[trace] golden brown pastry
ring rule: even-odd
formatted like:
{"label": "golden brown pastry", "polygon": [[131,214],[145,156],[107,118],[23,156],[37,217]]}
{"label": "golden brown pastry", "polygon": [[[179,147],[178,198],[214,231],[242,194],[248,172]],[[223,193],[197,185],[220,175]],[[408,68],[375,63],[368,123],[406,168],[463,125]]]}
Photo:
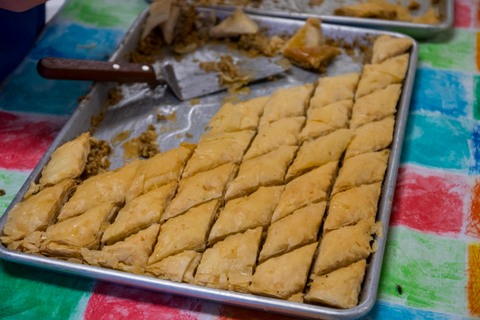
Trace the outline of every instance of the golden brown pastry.
{"label": "golden brown pastry", "polygon": [[272,223],[288,215],[294,211],[306,205],[325,200],[328,191],[332,185],[334,176],[337,170],[337,161],[332,161],[297,178],[289,182],[286,186],[281,196],[278,204],[274,211],[272,218]]}
{"label": "golden brown pastry", "polygon": [[354,132],[354,136],[349,145],[345,153],[345,158],[349,158],[358,154],[378,151],[386,148],[392,143],[394,126],[395,121],[393,117],[388,117],[382,120],[368,123],[358,128]]}
{"label": "golden brown pastry", "polygon": [[272,258],[257,266],[253,276],[252,283],[249,289],[254,293],[283,299],[287,299],[293,295],[297,294],[303,291],[305,286],[315,250],[318,244],[316,241],[315,243],[302,247],[278,257]]}
{"label": "golden brown pastry", "polygon": [[232,164],[226,164],[211,170],[199,173],[193,176],[180,181],[177,193],[170,203],[161,219],[163,221],[181,214],[191,208],[205,202],[222,197],[222,196],[227,185],[236,171],[236,165]]}
{"label": "golden brown pastry", "polygon": [[309,302],[324,304],[343,309],[352,308],[358,304],[358,297],[361,289],[361,285],[364,277],[366,266],[366,260],[361,260],[350,265],[321,276],[314,277],[313,282],[311,283],[309,292],[305,296],[305,300]]}
{"label": "golden brown pastry", "polygon": [[352,112],[352,117],[350,123],[350,127],[355,129],[365,124],[395,115],[397,103],[401,92],[401,84],[394,84],[386,87],[386,88],[378,90],[359,99],[354,104]]}
{"label": "golden brown pastry", "polygon": [[265,105],[263,115],[260,120],[260,126],[270,123],[285,117],[290,117],[305,116],[305,109],[308,105],[313,89],[312,83],[303,85],[285,88],[281,88],[275,91]]}
{"label": "golden brown pastry", "polygon": [[249,194],[262,186],[269,186],[283,184],[287,167],[291,162],[297,149],[297,146],[282,146],[277,149],[267,154],[242,162],[239,169],[237,176],[230,184],[225,195],[225,199],[228,200]]}
{"label": "golden brown pastry", "polygon": [[260,127],[258,132],[243,159],[245,161],[267,153],[276,149],[281,146],[287,145],[291,146],[295,146],[299,143],[297,137],[305,121],[305,117],[287,117],[274,122],[268,123]]}
{"label": "golden brown pastry", "polygon": [[225,103],[215,115],[214,115],[207,126],[208,132],[201,137],[204,138],[211,134],[222,132],[230,132],[244,130],[256,130],[258,126],[260,117],[263,113],[264,107],[270,96],[264,96],[262,97],[255,98],[235,104],[229,103]]}
{"label": "golden brown pastry", "polygon": [[350,226],[346,226],[329,232],[324,235],[320,244],[318,256],[314,264],[313,271],[313,275],[322,275],[363,259],[366,259],[372,251],[370,245],[372,239],[371,235],[374,231],[374,219],[370,218],[361,221],[354,225]]}
{"label": "golden brown pastry", "polygon": [[178,254],[170,256],[158,262],[148,266],[146,270],[148,274],[154,275],[159,278],[173,281],[178,282],[186,282],[191,283],[193,276],[193,272],[199,264],[202,254],[198,252],[190,250],[188,250]]}
{"label": "golden brown pastry", "polygon": [[210,232],[208,239],[209,244],[214,243],[232,234],[245,231],[248,229],[267,226],[270,222],[272,214],[283,190],[285,186],[275,186],[273,187],[261,187],[256,191],[248,196],[235,199],[228,201],[217,219]]}
{"label": "golden brown pastry", "polygon": [[382,182],[378,182],[376,183],[363,185],[335,194],[330,201],[328,214],[324,224],[324,233],[341,227],[355,224],[361,220],[370,218],[374,218],[377,212],[378,201],[380,195]]}
{"label": "golden brown pastry", "polygon": [[80,250],[83,248],[95,250],[98,249],[104,227],[115,214],[118,208],[112,203],[103,203],[90,209],[82,214],[57,223],[48,227],[43,236],[43,242],[41,246],[41,250],[42,254],[52,256],[72,258],[81,258]]}
{"label": "golden brown pastry", "polygon": [[102,243],[108,244],[112,244],[129,236],[149,226],[154,223],[159,223],[166,206],[175,193],[177,182],[170,182],[170,183],[146,193],[136,198],[125,205],[119,212],[115,220],[104,232],[102,238]]}
{"label": "golden brown pastry", "polygon": [[257,24],[247,15],[240,9],[236,9],[233,13],[217,25],[211,28],[209,33],[211,37],[217,38],[226,37],[234,37],[242,35],[250,34],[254,34],[258,32],[259,28]]}
{"label": "golden brown pastry", "polygon": [[237,164],[241,161],[245,151],[249,145],[256,131],[247,130],[229,133],[219,133],[214,135],[210,135],[207,139],[203,139],[198,145],[189,161],[188,161],[182,176],[184,178],[190,177],[199,172],[206,171],[227,163],[233,163]]}
{"label": "golden brown pastry", "polygon": [[7,245],[14,241],[21,239],[33,232],[46,230],[48,226],[53,223],[60,208],[74,189],[77,184],[72,180],[66,180],[54,186],[45,188],[38,193],[18,203],[11,209],[9,213],[3,229],[4,236],[0,238],[3,243]]}
{"label": "golden brown pastry", "polygon": [[225,289],[237,291],[246,291],[250,284],[259,248],[262,232],[262,227],[254,229],[250,229],[243,233],[239,233],[228,237],[224,240],[216,243],[213,247],[207,249],[204,253],[195,275],[195,284],[221,289]]}
{"label": "golden brown pastry", "polygon": [[179,147],[156,155],[148,160],[142,161],[135,173],[133,180],[128,190],[126,197],[127,203],[140,195],[168,183],[172,181],[176,181],[180,178],[186,162],[190,158],[196,145],[183,143]]}
{"label": "golden brown pastry", "polygon": [[319,202],[321,203],[312,204],[295,211],[290,215],[282,219],[275,222],[269,227],[266,239],[259,256],[260,263],[271,257],[285,253],[309,243],[315,242],[317,235],[325,210],[326,202]]}
{"label": "golden brown pastry", "polygon": [[350,158],[344,161],[343,165],[340,171],[332,191],[332,195],[345,190],[365,184],[369,184],[382,181],[385,173],[389,156],[389,150],[385,150],[381,151],[361,154]]}
{"label": "golden brown pastry", "polygon": [[412,40],[408,38],[396,38],[389,35],[381,35],[374,41],[373,48],[372,64],[380,63],[390,58],[404,53],[410,49],[413,44]]}
{"label": "golden brown pastry", "polygon": [[10,241],[3,241],[5,238],[1,238],[2,242],[6,243],[8,249],[13,250],[29,253],[38,254],[40,250],[43,235],[45,231],[35,231],[28,234],[22,239],[15,241],[11,242],[10,243],[11,239],[7,239]]}
{"label": "golden brown pastry", "polygon": [[154,224],[149,227],[138,232],[128,237],[124,240],[111,245],[105,246],[99,251],[89,250],[85,248],[81,248],[81,254],[83,258],[88,264],[92,265],[105,267],[120,270],[137,274],[143,274],[149,257],[152,252],[155,241],[160,227],[159,224]]}
{"label": "golden brown pastry", "polygon": [[345,6],[339,8],[334,11],[335,15],[356,17],[365,18],[373,18],[389,20],[394,20],[397,16],[397,11],[395,6],[386,2],[375,2],[377,3],[370,2],[362,3]]}
{"label": "golden brown pastry", "polygon": [[303,141],[316,138],[330,133],[338,129],[344,128],[348,128],[353,102],[350,100],[342,100],[323,107],[308,109],[308,115],[306,124],[299,136],[299,140]]}
{"label": "golden brown pastry", "polygon": [[87,132],[74,139],[63,144],[53,152],[49,161],[42,171],[41,177],[39,182],[42,187],[48,185],[54,185],[65,179],[74,179],[80,176],[84,170],[90,150],[90,142],[89,144],[90,133]]}
{"label": "golden brown pastry", "polygon": [[358,86],[355,96],[357,99],[375,91],[382,89],[391,84],[396,84],[401,83],[404,79],[407,71],[409,59],[409,54],[407,53],[386,60],[377,64],[371,64],[365,65]]}
{"label": "golden brown pastry", "polygon": [[295,159],[289,168],[286,177],[287,181],[302,174],[312,169],[323,165],[332,161],[339,161],[350,141],[353,135],[353,131],[348,129],[339,129],[325,136],[320,137],[314,140],[304,142],[298,151]]}
{"label": "golden brown pastry", "polygon": [[352,100],[354,97],[356,87],[359,80],[359,73],[349,73],[336,76],[320,78],[318,81],[314,94],[310,102],[309,111],[316,108],[320,108],[328,105],[332,103],[344,100]]}
{"label": "golden brown pastry", "polygon": [[209,231],[218,208],[220,204],[220,200],[213,200],[192,208],[182,215],[170,219],[162,225],[158,236],[154,251],[148,261],[149,266],[171,255],[174,255],[185,250],[203,251],[205,247],[207,235]]}
{"label": "golden brown pastry", "polygon": [[135,161],[113,171],[109,171],[92,177],[84,181],[77,188],[74,194],[62,208],[58,217],[59,222],[83,213],[92,208],[102,203],[107,202],[119,205],[124,203],[127,190],[131,183],[140,161]]}

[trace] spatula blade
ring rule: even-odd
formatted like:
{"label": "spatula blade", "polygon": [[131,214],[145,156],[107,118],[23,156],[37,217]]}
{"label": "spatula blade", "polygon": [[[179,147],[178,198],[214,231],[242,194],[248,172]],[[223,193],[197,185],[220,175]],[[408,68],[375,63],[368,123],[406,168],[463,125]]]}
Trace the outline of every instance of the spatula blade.
{"label": "spatula blade", "polygon": [[[192,68],[183,68],[178,64],[174,66],[168,62],[163,68],[164,77],[168,85],[179,99],[183,100],[187,100],[204,96],[213,93],[228,89],[227,85],[221,85],[218,76],[217,72],[206,72],[198,67],[192,71]],[[290,67],[288,64],[282,64],[273,59],[264,57],[238,61],[237,65],[242,73],[250,76],[249,82],[253,82],[271,77],[287,71]]]}

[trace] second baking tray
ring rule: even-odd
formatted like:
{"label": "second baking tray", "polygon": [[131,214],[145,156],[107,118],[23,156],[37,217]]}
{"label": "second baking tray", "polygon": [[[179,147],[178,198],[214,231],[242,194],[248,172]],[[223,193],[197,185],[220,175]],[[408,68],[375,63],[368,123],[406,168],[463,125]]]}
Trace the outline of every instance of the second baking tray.
{"label": "second baking tray", "polygon": [[[327,319],[354,318],[365,315],[374,305],[380,276],[399,161],[416,66],[418,48],[415,41],[410,51],[409,67],[398,106],[393,143],[378,210],[377,219],[383,223],[383,237],[377,237],[378,250],[371,255],[357,306],[350,309],[343,310],[322,306],[292,302],[248,294],[239,293],[174,282],[40,256],[11,251],[0,245],[0,255],[2,259],[52,270],[166,293],[177,294],[300,317],[323,318]],[[212,115],[216,113],[229,93],[214,94],[194,101],[182,102],[175,98],[173,94],[163,87],[152,89],[142,84],[122,86],[123,100],[106,109],[106,103],[108,92],[117,85],[106,83],[97,83],[79,106],[20,190],[0,221],[0,230],[3,230],[8,214],[12,207],[23,198],[31,182],[38,181],[42,170],[53,151],[65,142],[92,128],[91,118],[105,111],[104,119],[95,131],[94,137],[112,142],[116,135],[126,130],[132,130],[132,136],[136,136],[145,131],[149,124],[159,125],[159,146],[163,151],[176,147],[183,141],[196,142]],[[294,67],[288,74],[273,81],[263,82],[251,85],[247,93],[242,96],[242,100],[269,94],[281,87],[296,85],[316,81],[320,75]],[[342,26],[323,24],[323,31],[326,37],[355,47],[368,44],[373,37],[388,33],[395,37],[407,37],[399,34]],[[139,36],[146,13],[144,12],[127,33],[119,48],[110,60],[115,61],[123,61],[138,44]],[[260,25],[269,29],[272,34],[291,33],[303,25],[302,21],[268,17],[253,17]],[[327,70],[328,76],[362,70],[361,58],[363,54],[360,49],[357,54],[340,56]],[[112,169],[123,165],[122,148],[114,145],[114,154],[112,158]],[[219,54],[207,47],[197,54],[210,59]],[[159,124],[155,117],[160,113],[172,120]]]}
{"label": "second baking tray", "polygon": [[[427,0],[420,0],[414,1],[421,6],[414,15],[417,16],[424,14],[428,8],[434,2],[436,2],[435,7],[440,17],[440,21],[435,24],[418,23],[390,20],[367,18],[362,18],[334,15],[335,9],[344,6],[362,2],[357,0],[346,0],[342,1],[328,0],[319,1],[319,5],[309,5],[313,0],[289,0],[285,1],[267,0],[254,1],[234,0],[212,1],[204,0],[194,1],[201,4],[209,3],[213,4],[206,6],[226,10],[233,10],[237,4],[246,12],[256,14],[281,17],[293,19],[305,19],[309,17],[316,17],[321,18],[323,22],[330,23],[380,29],[404,33],[419,39],[424,39],[432,37],[439,33],[444,32],[452,27],[454,18],[454,0],[441,0],[437,1]],[[412,1],[404,0],[399,2],[404,5],[408,5]]]}

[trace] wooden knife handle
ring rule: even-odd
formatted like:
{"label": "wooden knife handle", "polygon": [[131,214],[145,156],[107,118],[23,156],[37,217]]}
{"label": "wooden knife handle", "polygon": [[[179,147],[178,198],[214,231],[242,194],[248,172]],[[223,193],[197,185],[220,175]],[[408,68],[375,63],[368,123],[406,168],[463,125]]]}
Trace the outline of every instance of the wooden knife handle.
{"label": "wooden knife handle", "polygon": [[102,81],[109,81],[126,83],[139,82],[147,82],[151,83],[156,81],[156,77],[155,72],[151,65],[130,63],[118,63],[106,61],[82,60],[62,58],[54,58],[48,57],[40,59],[37,65],[37,70],[40,75],[45,78],[52,79],[79,80]]}

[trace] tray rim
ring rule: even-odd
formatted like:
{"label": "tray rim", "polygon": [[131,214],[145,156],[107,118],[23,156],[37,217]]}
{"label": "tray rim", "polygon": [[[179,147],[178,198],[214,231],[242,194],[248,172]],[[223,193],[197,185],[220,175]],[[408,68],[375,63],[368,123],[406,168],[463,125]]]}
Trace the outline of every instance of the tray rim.
{"label": "tray rim", "polygon": [[[298,316],[309,318],[343,319],[361,317],[368,313],[373,307],[376,300],[385,247],[388,233],[389,225],[383,222],[383,230],[382,241],[378,241],[378,250],[372,255],[364,278],[371,277],[368,287],[362,287],[363,295],[367,294],[367,298],[352,309],[340,309],[305,303],[298,303],[256,295],[223,290],[176,282],[104,268],[80,264],[52,258],[9,250],[0,243],[0,258],[11,262],[20,263],[53,271],[98,280],[106,281],[118,284],[170,294],[175,294],[270,312],[278,313],[291,316]],[[396,179],[400,162],[400,155],[416,70],[418,57],[418,43],[412,38],[406,35],[394,32],[323,23],[321,27],[332,28],[337,28],[348,31],[363,32],[369,35],[382,35],[387,34],[395,37],[411,39],[413,44],[410,53],[409,65],[397,109],[394,136],[391,147],[391,151],[378,208],[377,215],[383,221],[389,222]],[[0,230],[2,230],[8,215],[13,206],[21,200],[33,181],[39,176],[54,150],[64,142],[72,138],[68,136],[70,126],[77,121],[87,121],[84,111],[93,96],[100,90],[102,84],[95,84],[64,126],[15,196],[0,219]],[[145,9],[134,22],[109,60],[113,61],[120,57],[119,51],[139,26],[147,13]],[[290,20],[282,17],[263,17],[276,20]],[[300,25],[304,22],[297,20]],[[261,18],[263,16],[253,15]]]}

